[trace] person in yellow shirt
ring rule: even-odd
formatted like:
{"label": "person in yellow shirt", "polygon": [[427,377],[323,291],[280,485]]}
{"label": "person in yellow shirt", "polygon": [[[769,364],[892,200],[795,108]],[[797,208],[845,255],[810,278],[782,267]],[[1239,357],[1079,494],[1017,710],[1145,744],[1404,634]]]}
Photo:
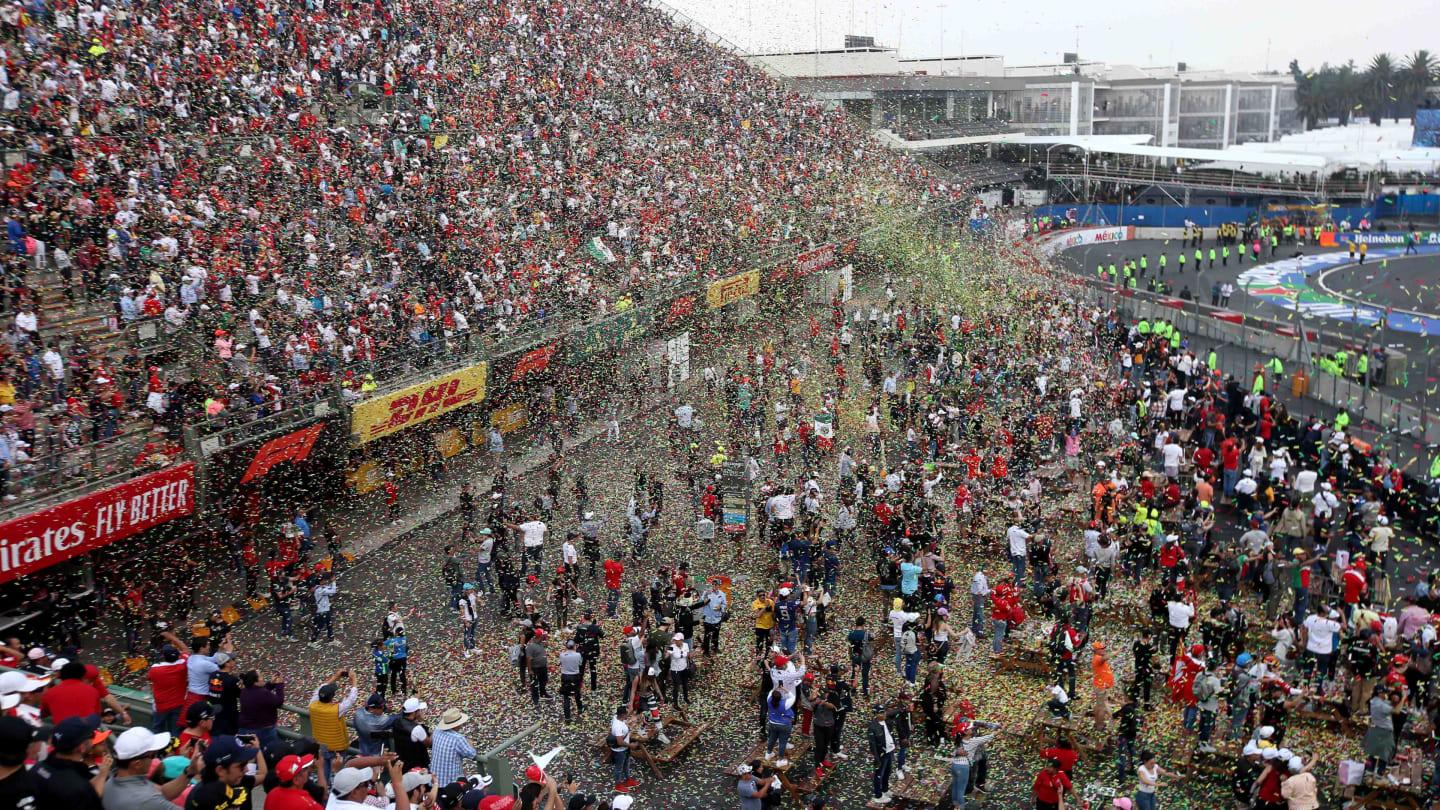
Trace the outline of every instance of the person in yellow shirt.
{"label": "person in yellow shirt", "polygon": [[10,380],[8,375],[0,374],[0,405],[13,406],[15,402],[15,396],[16,390],[14,385]]}
{"label": "person in yellow shirt", "polygon": [[775,604],[773,600],[768,597],[764,590],[756,590],[756,597],[751,606],[754,614],[755,632],[755,649],[757,653],[762,653],[769,649],[771,636],[775,623],[774,608]]}

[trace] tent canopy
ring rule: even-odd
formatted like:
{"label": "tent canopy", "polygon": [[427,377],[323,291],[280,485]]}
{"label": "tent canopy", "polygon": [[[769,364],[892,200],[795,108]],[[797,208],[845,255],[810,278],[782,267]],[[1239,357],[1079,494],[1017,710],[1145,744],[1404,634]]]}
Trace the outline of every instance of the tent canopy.
{"label": "tent canopy", "polygon": [[959,145],[987,143],[1030,145],[1040,147],[1069,146],[1096,153],[1148,157],[1160,160],[1181,160],[1224,164],[1241,170],[1293,172],[1322,172],[1333,164],[1323,155],[1264,151],[1250,148],[1204,149],[1150,146],[1151,135],[1062,136],[1009,134],[913,141],[904,141],[886,131],[882,131],[882,138],[897,148],[915,151]]}

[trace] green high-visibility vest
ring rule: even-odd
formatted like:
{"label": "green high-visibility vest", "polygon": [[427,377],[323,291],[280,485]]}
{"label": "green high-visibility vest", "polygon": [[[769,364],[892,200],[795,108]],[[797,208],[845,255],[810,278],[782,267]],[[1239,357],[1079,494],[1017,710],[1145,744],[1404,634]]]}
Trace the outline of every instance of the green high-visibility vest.
{"label": "green high-visibility vest", "polygon": [[1278,236],[1272,234],[1270,238],[1271,246],[1273,247],[1278,245]]}
{"label": "green high-visibility vest", "polygon": [[1196,249],[1194,257],[1196,262],[1199,263],[1203,261],[1203,255],[1201,249]]}
{"label": "green high-visibility vest", "polygon": [[1364,375],[1368,373],[1369,357],[1367,353],[1362,353],[1357,356],[1356,370],[1358,374]]}
{"label": "green high-visibility vest", "polygon": [[1127,274],[1127,284],[1130,289],[1135,289],[1137,286],[1137,279],[1135,276]]}
{"label": "green high-visibility vest", "polygon": [[1209,258],[1212,262],[1216,256],[1216,250],[1212,247],[1209,251]]}
{"label": "green high-visibility vest", "polygon": [[1163,269],[1167,263],[1167,259],[1166,254],[1162,253],[1159,257],[1159,266]]}
{"label": "green high-visibility vest", "polygon": [[1435,459],[1431,463],[1429,475],[1431,479],[1440,478],[1440,455],[1437,455]]}
{"label": "green high-visibility vest", "polygon": [[1350,418],[1347,412],[1341,411],[1337,416],[1335,420],[1334,427],[1335,431],[1342,431],[1347,427],[1350,422]]}
{"label": "green high-visibility vest", "polygon": [[1152,329],[1151,324],[1146,320],[1142,319],[1137,325],[1137,332],[1142,335],[1150,335]]}
{"label": "green high-visibility vest", "polygon": [[1112,278],[1118,278],[1118,273],[1115,264],[1111,263],[1109,267],[1109,272]]}
{"label": "green high-visibility vest", "polygon": [[1139,261],[1139,265],[1142,270],[1148,269],[1148,264],[1146,256],[1142,255]]}
{"label": "green high-visibility vest", "polygon": [[1181,342],[1181,336],[1178,330],[1173,330],[1170,336],[1170,341],[1172,350],[1178,350]]}
{"label": "green high-visibility vest", "polygon": [[1178,254],[1178,262],[1182,269],[1186,261],[1186,254],[1182,252]]}
{"label": "green high-visibility vest", "polygon": [[1105,278],[1105,270],[1103,265],[1097,265],[1097,276],[1101,278]]}
{"label": "green high-visibility vest", "polygon": [[1266,368],[1274,375],[1278,377],[1279,375],[1283,374],[1283,363],[1277,358],[1273,358],[1266,364]]}
{"label": "green high-visibility vest", "polygon": [[1218,353],[1213,349],[1209,351],[1207,358],[1207,367],[1213,370],[1218,368]]}
{"label": "green high-visibility vest", "polygon": [[1222,256],[1228,259],[1230,252],[1228,245],[1222,247]]}
{"label": "green high-visibility vest", "polygon": [[1263,375],[1257,374],[1255,377],[1252,387],[1252,393],[1255,394],[1262,393],[1264,389],[1264,379]]}

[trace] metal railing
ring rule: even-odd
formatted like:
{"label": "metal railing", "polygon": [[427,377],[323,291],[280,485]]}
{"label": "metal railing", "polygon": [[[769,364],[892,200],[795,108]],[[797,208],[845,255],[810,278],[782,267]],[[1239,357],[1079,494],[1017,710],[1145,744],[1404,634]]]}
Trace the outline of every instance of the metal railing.
{"label": "metal railing", "polygon": [[[42,440],[55,444],[25,463],[11,463],[8,483],[16,500],[0,503],[0,521],[45,508],[106,488],[155,471],[157,467],[134,463],[144,446],[151,438],[151,428],[137,428],[93,441],[87,441],[72,447],[63,447],[64,435],[38,425],[47,418],[37,414],[36,445]],[[82,432],[89,436],[95,420],[91,417],[82,417]]]}
{"label": "metal railing", "polygon": [[[1287,373],[1285,383],[1276,390],[1287,400],[1308,400],[1351,413],[1351,433],[1363,434],[1400,466],[1415,460],[1428,467],[1428,455],[1440,442],[1440,421],[1429,407],[1415,401],[1415,395],[1403,396],[1373,385],[1369,386],[1320,371],[1313,361],[1314,355],[1355,343],[1344,335],[1303,324],[1292,324],[1188,301],[1180,308],[1173,306],[1179,299],[1138,290],[1117,290],[1113,285],[1081,274],[1073,279],[1099,293],[1109,306],[1138,319],[1163,318],[1174,324],[1186,341],[1228,347],[1218,352],[1220,369],[1248,386],[1255,364],[1272,356],[1282,358]],[[1309,380],[1302,398],[1294,398],[1288,390],[1297,370],[1305,373]],[[1242,315],[1242,323],[1238,324],[1213,317],[1212,312]],[[1300,328],[1315,336],[1308,355],[1302,348],[1311,340],[1295,334]]]}

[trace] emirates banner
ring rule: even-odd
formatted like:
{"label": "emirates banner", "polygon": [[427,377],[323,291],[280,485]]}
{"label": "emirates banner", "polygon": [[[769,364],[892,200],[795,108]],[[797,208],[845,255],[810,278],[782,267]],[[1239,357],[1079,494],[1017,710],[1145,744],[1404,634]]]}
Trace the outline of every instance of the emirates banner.
{"label": "emirates banner", "polygon": [[188,463],[167,469],[0,524],[0,582],[10,581],[133,535],[171,520],[189,515],[194,511],[194,463]]}

